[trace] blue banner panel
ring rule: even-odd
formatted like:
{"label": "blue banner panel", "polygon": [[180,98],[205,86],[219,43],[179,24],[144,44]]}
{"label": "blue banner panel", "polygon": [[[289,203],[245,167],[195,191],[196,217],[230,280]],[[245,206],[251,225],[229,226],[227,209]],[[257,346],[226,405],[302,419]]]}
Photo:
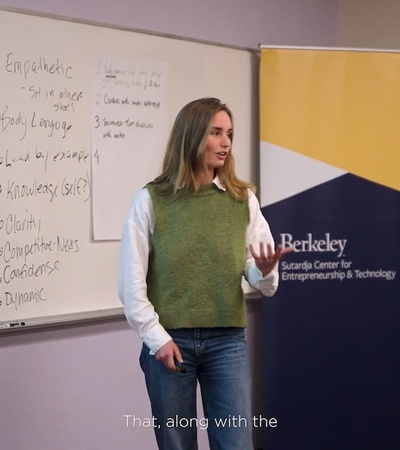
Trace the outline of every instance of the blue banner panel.
{"label": "blue banner panel", "polygon": [[263,300],[264,332],[264,373],[265,417],[277,419],[277,426],[265,428],[265,450],[396,450],[400,449],[400,227],[400,192],[350,174],[347,174],[264,208],[263,213],[268,220],[277,242],[293,246],[295,250],[280,263],[281,282],[276,296]]}

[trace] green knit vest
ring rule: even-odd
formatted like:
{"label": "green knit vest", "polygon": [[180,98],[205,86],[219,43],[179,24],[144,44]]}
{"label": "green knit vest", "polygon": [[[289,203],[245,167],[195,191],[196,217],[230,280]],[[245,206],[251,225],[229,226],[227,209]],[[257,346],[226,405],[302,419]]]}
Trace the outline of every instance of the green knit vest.
{"label": "green knit vest", "polygon": [[242,286],[242,277],[245,264],[246,244],[246,229],[249,222],[248,201],[238,202],[228,192],[220,190],[213,184],[203,186],[197,194],[180,193],[176,196],[156,193],[154,185],[148,184],[147,188],[151,197],[154,213],[154,231],[152,239],[147,280],[148,296],[160,318],[160,323],[166,328],[235,327],[246,327],[245,301]]}

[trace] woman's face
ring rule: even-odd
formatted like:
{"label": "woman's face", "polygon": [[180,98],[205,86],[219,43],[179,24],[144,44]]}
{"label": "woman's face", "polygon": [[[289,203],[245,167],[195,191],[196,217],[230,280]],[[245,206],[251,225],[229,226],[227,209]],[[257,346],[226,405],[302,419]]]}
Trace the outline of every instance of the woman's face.
{"label": "woman's face", "polygon": [[219,111],[214,117],[211,126],[210,134],[209,134],[204,152],[204,164],[207,170],[207,181],[211,182],[214,177],[215,170],[223,166],[225,162],[225,160],[231,149],[232,123],[228,114],[224,111]]}

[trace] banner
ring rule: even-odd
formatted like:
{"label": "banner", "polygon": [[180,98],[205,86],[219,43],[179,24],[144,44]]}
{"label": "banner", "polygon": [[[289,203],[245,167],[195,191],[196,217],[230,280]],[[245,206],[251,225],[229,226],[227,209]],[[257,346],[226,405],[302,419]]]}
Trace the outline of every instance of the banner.
{"label": "banner", "polygon": [[400,438],[397,428],[400,415],[400,280],[400,53],[375,51],[273,48],[263,48],[261,52],[260,85],[260,197],[263,213],[268,220],[277,242],[295,249],[280,264],[280,287],[275,297],[263,301],[263,337],[265,417],[276,419],[276,427],[265,427],[265,448],[269,450],[364,450],[381,448],[387,450],[400,448]]}

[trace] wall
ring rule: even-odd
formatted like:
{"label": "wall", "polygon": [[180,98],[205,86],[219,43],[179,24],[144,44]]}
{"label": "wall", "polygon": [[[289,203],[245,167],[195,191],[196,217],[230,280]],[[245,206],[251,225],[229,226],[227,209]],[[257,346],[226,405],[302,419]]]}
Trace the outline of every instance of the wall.
{"label": "wall", "polygon": [[125,27],[170,34],[236,46],[256,49],[259,44],[300,45],[334,45],[336,38],[337,10],[337,0],[304,0],[300,2],[293,0],[221,0],[214,2],[210,0],[198,1],[170,0],[166,2],[159,0],[115,0],[111,2],[107,0],[87,1],[71,0],[67,3],[63,0],[2,0],[3,6],[32,10],[44,13],[55,14],[71,18],[94,21]]}
{"label": "wall", "polygon": [[[142,419],[151,416],[141,373],[137,363],[140,341],[122,319],[93,323],[0,335],[0,396],[1,400],[0,417],[1,448],[5,450],[107,450],[111,448],[152,450],[156,448],[151,430],[145,427],[127,428],[123,414],[133,414]],[[40,13],[61,15],[69,18],[180,36],[257,50],[258,44],[310,46],[334,46],[337,42],[337,1],[315,0],[230,0],[191,2],[184,0],[152,0],[115,0],[111,2],[104,0],[82,2],[77,0],[4,0],[1,7],[33,10]],[[248,332],[249,348],[253,371],[255,413],[261,414],[262,378],[260,361],[262,349],[258,341],[262,325],[259,300],[251,300],[248,304],[249,325]],[[200,433],[200,450],[207,449],[205,433]],[[255,435],[255,444],[261,447],[260,436]],[[252,182],[258,181],[255,173]]]}
{"label": "wall", "polygon": [[400,49],[400,30],[399,26],[400,4],[397,0],[380,0],[379,2],[374,0],[340,0],[338,36],[338,45],[346,47],[377,49]]}

